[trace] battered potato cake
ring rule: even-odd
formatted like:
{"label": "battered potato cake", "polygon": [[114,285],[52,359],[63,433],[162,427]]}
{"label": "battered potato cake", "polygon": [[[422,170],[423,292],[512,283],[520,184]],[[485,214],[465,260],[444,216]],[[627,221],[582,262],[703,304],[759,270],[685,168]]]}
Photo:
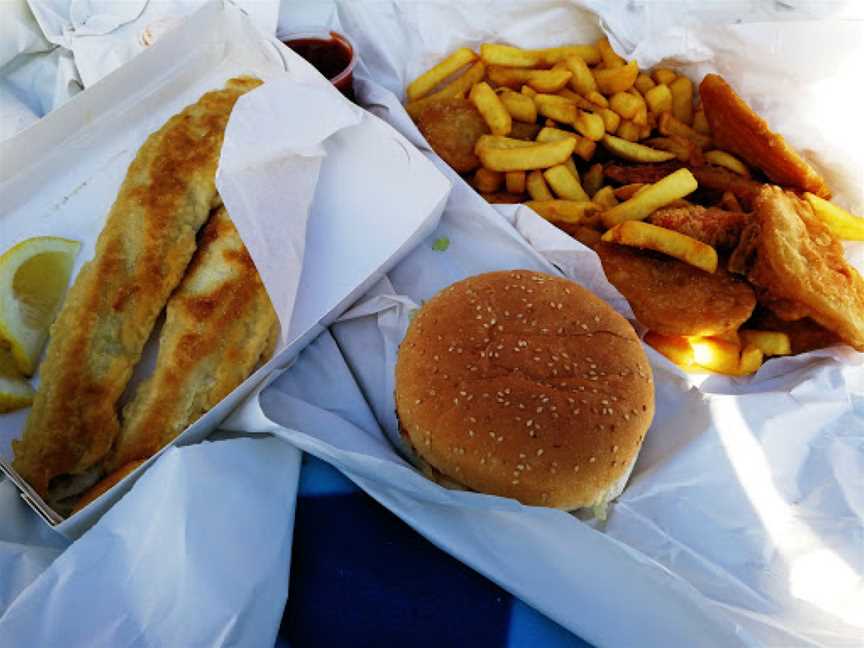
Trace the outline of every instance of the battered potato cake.
{"label": "battered potato cake", "polygon": [[636,317],[644,326],[661,334],[672,336],[702,336],[719,335],[733,331],[749,318],[756,304],[755,292],[748,284],[735,278],[720,267],[712,274],[670,257],[664,257],[601,241],[594,248],[601,260],[606,277],[628,301]]}
{"label": "battered potato cake", "polygon": [[419,128],[435,152],[449,165],[459,173],[468,173],[480,166],[480,161],[474,152],[475,143],[482,135],[490,133],[490,129],[479,112],[470,101],[460,98],[452,98],[435,102],[421,112],[417,120]]}

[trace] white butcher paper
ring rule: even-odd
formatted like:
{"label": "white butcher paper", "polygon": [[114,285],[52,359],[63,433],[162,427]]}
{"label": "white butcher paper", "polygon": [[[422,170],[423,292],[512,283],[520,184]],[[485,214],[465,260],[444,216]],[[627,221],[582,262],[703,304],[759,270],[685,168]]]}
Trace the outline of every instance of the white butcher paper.
{"label": "white butcher paper", "polygon": [[[649,348],[657,387],[657,414],[627,489],[611,507],[605,523],[520,506],[501,498],[445,491],[415,475],[389,443],[348,431],[333,412],[316,420],[303,400],[315,403],[316,393],[307,385],[299,398],[289,393],[307,367],[303,358],[319,352],[319,344],[307,350],[294,369],[262,395],[263,413],[301,448],[328,460],[426,536],[577,634],[598,645],[860,645],[864,624],[864,357],[843,345],[791,358],[769,360],[754,378],[686,374]],[[457,47],[491,41],[534,47],[591,41],[605,29],[622,54],[636,56],[642,65],[679,65],[697,80],[708,71],[719,71],[779,131],[826,175],[841,205],[864,212],[861,120],[856,119],[857,63],[864,52],[860,21],[850,19],[849,5],[834,12],[817,3],[786,3],[774,11],[734,2],[698,10],[693,2],[643,3],[630,12],[611,3],[336,2],[330,25],[351,35],[363,55],[356,73],[359,99],[430,155],[455,184],[440,228],[332,330],[338,346],[378,420],[382,435],[398,443],[393,403],[393,363],[413,308],[454,280],[491,269],[521,267],[561,272],[598,292],[625,316],[633,316],[622,297],[606,282],[595,254],[521,206],[489,206],[433,154],[400,105],[406,83]],[[302,22],[303,2],[281,20]],[[850,258],[861,268],[861,245],[849,245]],[[445,252],[433,251],[432,242],[444,238],[450,244]],[[634,587],[639,588],[638,606],[623,597]],[[515,225],[517,237],[503,223]]]}
{"label": "white butcher paper", "polygon": [[100,522],[70,546],[21,591],[0,618],[0,645],[61,646],[272,646],[275,640],[288,591],[294,512],[300,466],[300,453],[288,444],[272,437],[224,438],[167,450]]}

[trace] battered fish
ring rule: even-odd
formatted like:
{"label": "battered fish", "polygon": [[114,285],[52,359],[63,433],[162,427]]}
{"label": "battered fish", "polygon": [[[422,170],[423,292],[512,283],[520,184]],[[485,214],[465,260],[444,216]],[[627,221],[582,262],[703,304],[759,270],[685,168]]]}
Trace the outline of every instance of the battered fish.
{"label": "battered fish", "polygon": [[600,241],[594,248],[601,260],[606,277],[628,301],[636,317],[644,326],[661,334],[672,336],[700,336],[721,335],[735,330],[750,317],[756,304],[753,288],[718,268],[716,273],[708,273],[671,257],[657,256],[620,245]]}
{"label": "battered fish", "polygon": [[715,74],[707,74],[701,83],[699,90],[705,116],[711,129],[711,136],[718,147],[736,154],[755,167],[762,169],[769,178],[778,184],[811,192],[824,198],[830,198],[831,193],[822,177],[778,134],[771,131],[765,121],[740,98],[723,78]]}
{"label": "battered fish", "polygon": [[742,251],[736,251],[737,264],[747,267],[747,279],[763,292],[766,304],[783,319],[798,319],[807,316],[838,336],[845,342],[859,351],[864,351],[864,281],[857,271],[846,262],[842,245],[813,213],[809,204],[776,186],[769,186],[763,190],[757,200],[752,222],[742,235]]}
{"label": "battered fish", "polygon": [[460,98],[452,98],[435,102],[421,112],[417,121],[420,130],[435,152],[450,166],[459,173],[466,173],[474,170],[480,166],[480,161],[474,152],[474,147],[481,136],[490,132],[489,127],[474,105],[468,100]]}
{"label": "battered fish", "polygon": [[272,354],[279,331],[278,319],[255,266],[225,209],[217,209],[203,230],[198,249],[179,287],[167,304],[165,325],[161,332],[156,366],[153,375],[141,385],[132,401],[124,408],[120,437],[105,466],[108,473],[129,462],[150,457],[225,397]]}
{"label": "battered fish", "polygon": [[684,207],[666,207],[655,211],[648,218],[648,222],[655,225],[676,231],[714,247],[723,250],[728,250],[733,248],[737,245],[742,231],[750,219],[750,215],[745,213],[729,211],[713,207],[707,208],[697,205],[691,205]]}
{"label": "battered fish", "polygon": [[95,257],[83,267],[70,290],[54,325],[40,373],[41,383],[21,439],[14,441],[14,469],[45,497],[51,480],[60,475],[85,473],[107,455],[119,431],[116,407],[155,323],[171,292],[179,283],[195,249],[197,232],[219,200],[214,183],[225,127],[236,99],[261,83],[254,78],[242,78],[230,80],[224,89],[206,94],[148,137],[130,166],[96,244]]}

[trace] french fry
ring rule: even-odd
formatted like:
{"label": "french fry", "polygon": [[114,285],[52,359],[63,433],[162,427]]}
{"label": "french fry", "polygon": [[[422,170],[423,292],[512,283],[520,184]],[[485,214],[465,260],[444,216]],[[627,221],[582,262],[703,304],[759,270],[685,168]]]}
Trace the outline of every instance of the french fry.
{"label": "french fry", "polygon": [[647,105],[643,97],[635,88],[631,88],[627,93],[635,99],[637,107],[634,117],[632,119],[637,125],[644,126],[648,126],[648,112]]}
{"label": "french fry", "polygon": [[736,374],[739,370],[741,349],[737,344],[716,338],[690,338],[689,342],[693,351],[694,361],[699,366],[719,373],[730,374]]}
{"label": "french fry", "polygon": [[529,145],[516,148],[501,148],[480,146],[477,152],[483,166],[491,170],[504,172],[511,171],[539,169],[547,168],[564,162],[571,156],[575,147],[575,140],[569,139],[555,142],[527,144]]}
{"label": "french fry", "polygon": [[641,132],[641,127],[629,120],[622,120],[616,132],[616,136],[622,139],[632,142],[636,142],[640,138]]}
{"label": "french fry", "polygon": [[659,116],[658,127],[661,134],[669,136],[674,135],[684,137],[694,142],[703,149],[710,145],[711,141],[710,137],[699,133],[686,124],[677,119],[669,112],[664,112]]}
{"label": "french fry", "polygon": [[583,159],[587,161],[591,159],[596,149],[596,143],[575,133],[552,127],[544,127],[537,135],[536,142],[547,142],[558,141],[562,139],[573,139],[576,143],[574,153]]}
{"label": "french fry", "polygon": [[739,360],[739,365],[736,371],[731,374],[737,376],[746,376],[756,373],[763,363],[764,353],[761,349],[753,345],[747,344],[742,351]]}
{"label": "french fry", "polygon": [[505,136],[510,133],[512,126],[512,118],[502,101],[488,83],[481,82],[474,85],[470,94],[470,99],[488,124],[493,135]]}
{"label": "french fry", "polygon": [[589,66],[600,62],[601,56],[597,48],[593,45],[587,44],[581,45],[572,45],[533,50],[539,53],[543,64],[546,65],[553,65],[564,60],[570,56],[577,56],[584,60]]}
{"label": "french fry", "polygon": [[526,181],[526,188],[530,196],[533,201],[542,201],[553,200],[554,197],[546,183],[541,170],[532,170],[527,174]]}
{"label": "french fry", "polygon": [[624,119],[632,119],[639,110],[640,102],[635,96],[627,92],[617,92],[609,98],[610,108]]}
{"label": "french fry", "polygon": [[438,91],[421,99],[409,102],[406,106],[406,110],[412,118],[416,120],[425,108],[440,100],[457,97],[464,97],[476,83],[480,82],[484,78],[486,71],[486,66],[482,61],[478,61],[462,75]]}
{"label": "french fry", "polygon": [[621,116],[612,110],[607,108],[603,108],[596,112],[603,118],[606,133],[615,134],[621,122]]}
{"label": "french fry", "polygon": [[605,132],[605,124],[603,118],[599,115],[583,111],[577,111],[577,114],[572,123],[576,131],[585,137],[595,142],[601,140]]}
{"label": "french fry", "polygon": [[537,94],[533,99],[539,114],[563,123],[572,124],[575,120],[578,112],[575,103],[558,95],[546,94]]}
{"label": "french fry", "polygon": [[[607,231],[603,236],[602,240],[629,246],[653,250],[676,258],[710,273],[716,272],[718,261],[718,255],[714,248],[698,240],[675,231],[640,221],[631,220],[616,225]],[[606,223],[605,215],[608,211],[603,213],[603,222]],[[631,200],[639,199],[638,195]],[[645,190],[643,195],[649,192]]]}
{"label": "french fry", "polygon": [[659,208],[692,193],[697,187],[697,183],[691,172],[687,168],[682,168],[666,176],[659,181],[646,187],[641,193],[603,213],[603,221],[606,227],[612,227],[617,224],[632,220],[642,220]]}
{"label": "french fry", "polygon": [[650,163],[659,162],[663,162],[676,158],[675,154],[667,151],[663,151],[655,149],[614,136],[606,134],[602,140],[603,146],[609,151],[617,156],[630,161]]}
{"label": "french fry", "polygon": [[566,160],[563,164],[572,174],[578,181],[580,177],[579,172],[572,157]]}
{"label": "french fry", "polygon": [[859,217],[852,214],[840,207],[807,191],[804,196],[816,215],[829,229],[836,237],[846,240],[864,240],[864,218]]}
{"label": "french fry", "polygon": [[507,67],[494,65],[490,65],[486,67],[488,80],[497,87],[508,87],[515,90],[526,84],[536,71],[532,69],[527,69]]}
{"label": "french fry", "polygon": [[635,82],[634,83],[634,87],[644,96],[646,92],[655,86],[655,82],[651,79],[649,75],[640,72]]}
{"label": "french fry", "polygon": [[563,222],[575,224],[584,224],[596,219],[596,215],[599,211],[599,207],[592,202],[579,202],[567,200],[547,200],[543,201],[530,201],[525,204],[545,219],[554,222]]}
{"label": "french fry", "polygon": [[723,167],[739,175],[747,178],[752,177],[746,165],[737,158],[725,151],[715,149],[704,153],[704,160],[708,163]]}
{"label": "french fry", "polygon": [[626,61],[616,53],[611,46],[606,36],[596,41],[595,46],[599,52],[601,57],[603,66],[606,68],[617,68],[625,66]]}
{"label": "french fry", "polygon": [[507,192],[514,194],[524,194],[526,187],[526,171],[512,171],[505,174],[505,183]]}
{"label": "french fry", "polygon": [[590,202],[590,198],[581,185],[578,177],[566,166],[562,164],[547,168],[543,173],[545,180],[552,190],[559,198],[579,202]]}
{"label": "french fry", "polygon": [[736,196],[729,191],[724,191],[721,197],[720,204],[721,208],[728,211],[743,212],[743,210]]}
{"label": "french fry", "polygon": [[693,123],[692,125],[694,130],[705,135],[710,135],[710,127],[704,112],[701,108],[695,110]]}
{"label": "french fry", "polygon": [[611,186],[603,186],[592,196],[592,201],[604,210],[605,210],[610,208],[619,203]]}
{"label": "french fry", "polygon": [[563,60],[567,68],[572,74],[569,82],[570,86],[573,90],[581,95],[585,95],[597,89],[596,83],[594,77],[585,60],[581,57],[577,55],[573,55],[567,57]]}
{"label": "french fry", "polygon": [[406,90],[407,97],[411,102],[427,95],[440,83],[466,65],[478,59],[476,53],[468,48],[459,48],[442,61],[422,74],[409,84]]}
{"label": "french fry", "polygon": [[488,202],[494,204],[517,204],[522,202],[522,195],[505,192],[486,193],[480,192],[483,198]]}
{"label": "french fry", "polygon": [[695,361],[693,349],[688,338],[677,336],[668,336],[660,334],[654,331],[648,331],[643,338],[644,342],[659,352],[675,364],[685,369],[691,368]]}
{"label": "french fry", "polygon": [[656,114],[672,110],[672,94],[668,85],[662,84],[657,84],[644,93],[644,97],[651,111]]}
{"label": "french fry", "polygon": [[482,135],[475,145],[475,154],[479,155],[479,151],[484,148],[507,149],[513,149],[518,148],[531,147],[534,143],[530,141],[522,140],[508,137],[491,135]]}
{"label": "french fry", "polygon": [[488,65],[495,65],[519,68],[535,68],[541,63],[542,57],[540,53],[536,51],[526,50],[508,45],[487,43],[480,46],[480,58]]}
{"label": "french fry", "polygon": [[572,72],[566,69],[552,69],[548,70],[540,70],[534,71],[527,81],[527,84],[538,92],[543,93],[554,93],[562,89],[572,77]]}
{"label": "french fry", "polygon": [[782,356],[791,354],[791,343],[788,334],[781,332],[757,330],[742,330],[740,333],[742,339],[747,345],[751,345],[759,349],[766,356]]}
{"label": "french fry", "polygon": [[624,66],[610,69],[594,69],[594,75],[595,81],[598,87],[599,91],[605,95],[610,95],[616,92],[622,92],[627,90],[633,86],[639,71],[635,61],[631,61]]}
{"label": "french fry", "polygon": [[652,73],[652,77],[655,83],[669,85],[677,78],[677,74],[673,71],[667,68],[657,68]]}
{"label": "french fry", "polygon": [[504,180],[504,174],[481,167],[476,170],[471,183],[480,193],[493,193],[498,191],[502,185]]}
{"label": "french fry", "polygon": [[585,97],[594,108],[609,108],[609,103],[605,96],[599,92],[595,90],[588,93]]}
{"label": "french fry", "polygon": [[582,178],[582,185],[588,195],[592,196],[599,190],[603,183],[604,177],[603,168],[602,164],[597,163],[592,165]]}
{"label": "french fry", "polygon": [[527,85],[523,85],[521,88],[520,93],[530,98],[532,98],[538,94],[536,90]]}
{"label": "french fry", "polygon": [[614,189],[614,195],[618,201],[625,201],[630,199],[643,189],[651,185],[644,183],[630,183]]}
{"label": "french fry", "polygon": [[499,98],[511,116],[513,120],[532,124],[536,122],[537,118],[537,111],[535,103],[530,97],[514,91],[508,88],[502,88],[499,93]]}
{"label": "french fry", "polygon": [[673,153],[677,159],[685,163],[690,160],[690,148],[688,145],[688,141],[677,137],[655,137],[645,141],[644,144],[653,148]]}
{"label": "french fry", "polygon": [[693,121],[693,83],[687,76],[679,76],[668,86],[672,96],[672,103],[671,112],[678,120],[690,126]]}

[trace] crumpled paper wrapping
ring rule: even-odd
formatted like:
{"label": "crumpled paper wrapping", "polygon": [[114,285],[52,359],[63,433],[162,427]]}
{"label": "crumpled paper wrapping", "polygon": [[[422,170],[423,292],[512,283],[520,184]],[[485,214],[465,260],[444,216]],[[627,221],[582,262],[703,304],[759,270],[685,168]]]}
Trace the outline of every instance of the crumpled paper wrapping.
{"label": "crumpled paper wrapping", "polygon": [[[294,510],[301,453],[277,438],[228,438],[168,450],[101,522],[49,565],[12,603],[0,617],[0,645],[61,646],[206,645],[273,646],[287,595]],[[29,568],[23,558],[14,569]],[[48,556],[56,550],[51,546],[41,550]],[[27,555],[30,561],[39,559],[31,549]],[[62,607],[45,603],[62,600]],[[4,583],[12,575],[4,569]]]}

